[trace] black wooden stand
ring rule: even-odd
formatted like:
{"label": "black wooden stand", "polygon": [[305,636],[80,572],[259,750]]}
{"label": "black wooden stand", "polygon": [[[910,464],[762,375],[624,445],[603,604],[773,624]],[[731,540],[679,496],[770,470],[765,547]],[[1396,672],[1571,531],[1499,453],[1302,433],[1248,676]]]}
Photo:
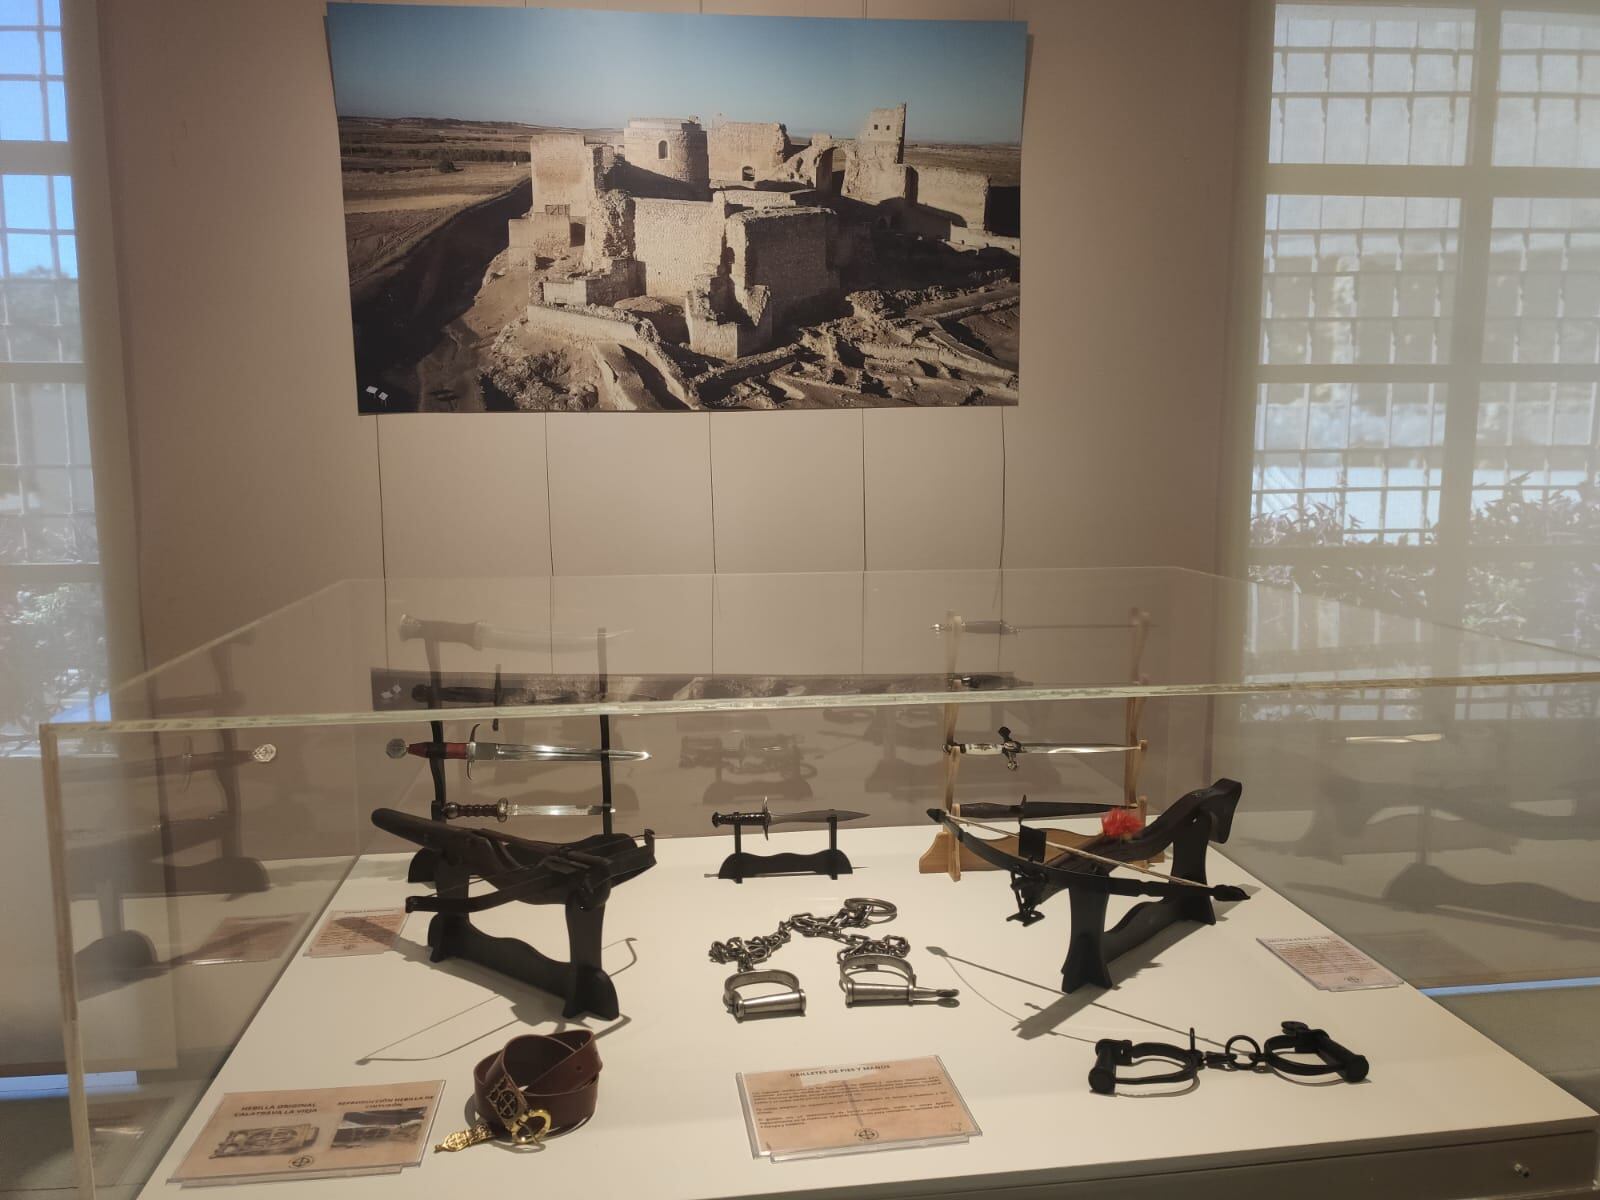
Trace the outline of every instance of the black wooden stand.
{"label": "black wooden stand", "polygon": [[828,820],[829,844],[827,848],[808,854],[789,852],[763,855],[743,851],[741,825],[733,824],[734,850],[723,862],[718,873],[719,878],[741,883],[748,877],[806,874],[828,875],[831,880],[852,873],[852,866],[848,858],[837,846],[837,816],[830,816]]}
{"label": "black wooden stand", "polygon": [[[1215,925],[1216,917],[1211,896],[1196,889],[1182,889],[1185,893],[1137,903],[1113,928],[1104,928],[1109,893],[1082,889],[1070,889],[1071,925],[1069,946],[1062,973],[1062,991],[1069,994],[1088,983],[1109,989],[1112,985],[1109,963],[1176,922],[1189,921],[1204,925]],[[1199,808],[1183,823],[1172,842],[1172,877],[1206,885],[1206,855],[1211,840],[1225,841],[1238,795],[1222,800],[1226,813],[1212,811],[1218,802]],[[1011,918],[1029,924],[1043,915],[1026,905]]]}

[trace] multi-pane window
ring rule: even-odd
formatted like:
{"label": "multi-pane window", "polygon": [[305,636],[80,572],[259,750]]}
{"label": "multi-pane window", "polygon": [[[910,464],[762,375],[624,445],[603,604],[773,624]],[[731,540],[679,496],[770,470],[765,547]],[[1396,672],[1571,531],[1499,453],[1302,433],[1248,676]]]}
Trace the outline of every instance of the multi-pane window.
{"label": "multi-pane window", "polygon": [[88,703],[105,687],[106,651],[79,302],[77,247],[68,138],[60,6],[56,0],[0,0],[0,659],[6,666],[0,689],[0,753],[32,752],[37,722]]}
{"label": "multi-pane window", "polygon": [[1327,4],[1278,6],[1276,11],[1269,163],[1458,164],[1465,161],[1474,64],[1474,13],[1470,10]]}
{"label": "multi-pane window", "polygon": [[1420,197],[1273,195],[1267,197],[1261,360],[1262,364],[1437,363],[1448,358],[1461,205],[1457,199]]}
{"label": "multi-pane window", "polygon": [[1299,383],[1263,384],[1257,415],[1254,519],[1283,515],[1298,522],[1323,517],[1326,535],[1340,544],[1362,542],[1417,545],[1432,538],[1438,522],[1445,414],[1444,385],[1429,383]]}
{"label": "multi-pane window", "polygon": [[1469,9],[1417,4],[1277,4],[1265,186],[1251,524],[1253,574],[1282,580],[1313,561],[1318,579],[1389,605],[1409,599],[1433,617],[1600,654],[1600,9],[1551,11],[1486,0]]}
{"label": "multi-pane window", "polygon": [[1497,166],[1600,167],[1600,13],[1513,12],[1506,12],[1502,26],[1493,162]]}

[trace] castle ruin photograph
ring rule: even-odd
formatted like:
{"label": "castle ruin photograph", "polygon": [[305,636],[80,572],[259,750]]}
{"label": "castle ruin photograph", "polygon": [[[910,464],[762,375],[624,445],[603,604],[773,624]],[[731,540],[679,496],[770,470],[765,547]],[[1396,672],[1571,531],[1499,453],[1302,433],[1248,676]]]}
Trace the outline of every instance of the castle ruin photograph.
{"label": "castle ruin photograph", "polygon": [[1020,324],[1020,151],[1025,27],[1015,23],[808,19],[331,4],[329,30],[338,105],[360,411],[693,411],[1017,404]]}

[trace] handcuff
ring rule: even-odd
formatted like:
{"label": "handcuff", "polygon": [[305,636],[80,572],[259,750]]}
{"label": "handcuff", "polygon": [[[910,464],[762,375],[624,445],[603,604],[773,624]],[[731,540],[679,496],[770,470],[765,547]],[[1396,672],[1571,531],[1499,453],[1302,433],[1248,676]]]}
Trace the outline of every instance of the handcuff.
{"label": "handcuff", "polygon": [[[1369,1060],[1334,1041],[1325,1030],[1312,1028],[1300,1021],[1284,1021],[1281,1026],[1283,1032],[1259,1042],[1248,1035],[1235,1035],[1224,1042],[1222,1051],[1200,1051],[1194,1030],[1190,1030],[1188,1047],[1168,1043],[1105,1039],[1096,1042],[1096,1063],[1089,1073],[1090,1089],[1097,1094],[1113,1095],[1119,1086],[1144,1086],[1187,1083],[1196,1080],[1201,1069],[1263,1073],[1275,1072],[1302,1077],[1336,1076],[1352,1084],[1368,1078]],[[1119,1074],[1118,1068],[1132,1068],[1153,1060],[1172,1063],[1174,1070],[1141,1074]],[[1289,1055],[1315,1055],[1318,1061],[1310,1062]]]}

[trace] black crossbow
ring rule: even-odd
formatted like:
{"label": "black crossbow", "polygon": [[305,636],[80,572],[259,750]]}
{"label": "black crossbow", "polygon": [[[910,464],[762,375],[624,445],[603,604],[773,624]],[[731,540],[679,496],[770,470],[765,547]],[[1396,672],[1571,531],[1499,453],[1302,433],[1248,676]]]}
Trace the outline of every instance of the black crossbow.
{"label": "black crossbow", "polygon": [[408,896],[406,910],[470,915],[514,901],[536,904],[563,903],[575,897],[584,909],[604,904],[613,886],[633,878],[654,865],[653,833],[647,830],[640,842],[628,834],[597,834],[569,843],[542,842],[484,828],[454,826],[381,807],[372,813],[373,825],[423,847],[445,864],[475,876],[495,890],[477,897]]}
{"label": "black crossbow", "polygon": [[[1050,840],[1049,830],[1023,825],[1018,828],[1018,855],[974,834],[973,829],[1006,832],[938,809],[928,809],[929,816],[978,857],[1008,872],[1018,909],[1010,918],[1028,926],[1043,918],[1038,905],[1063,890],[1072,899],[1072,929],[1068,955],[1063,970],[1063,990],[1070,993],[1086,982],[1111,987],[1108,962],[1180,918],[1210,925],[1216,921],[1211,901],[1238,902],[1249,898],[1249,893],[1235,885],[1213,885],[1206,880],[1205,859],[1209,842],[1226,842],[1243,787],[1238,782],[1222,778],[1208,787],[1187,793],[1142,830],[1130,836],[1099,836],[1077,845]],[[1107,902],[1111,895],[1156,897],[1132,908],[1112,930],[1104,927]],[[1174,866],[1170,873],[1160,873],[1142,864],[1171,848]],[[1110,874],[1120,866],[1138,873],[1134,877]]]}

